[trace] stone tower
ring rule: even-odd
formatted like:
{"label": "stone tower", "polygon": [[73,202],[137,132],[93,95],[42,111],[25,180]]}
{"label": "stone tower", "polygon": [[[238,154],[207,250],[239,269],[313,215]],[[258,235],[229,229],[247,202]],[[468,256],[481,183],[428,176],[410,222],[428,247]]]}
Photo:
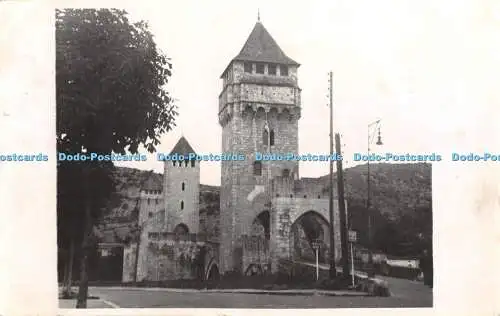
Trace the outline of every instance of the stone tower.
{"label": "stone tower", "polygon": [[157,213],[162,208],[163,200],[163,190],[161,181],[158,180],[152,172],[145,181],[142,186],[140,190],[139,211],[139,224],[143,225]]}
{"label": "stone tower", "polygon": [[190,154],[195,154],[193,149],[184,136],[179,139],[170,154],[171,158],[175,153],[179,156],[183,156],[187,159],[176,161],[164,161],[164,185],[165,217],[166,231],[171,232],[177,229],[184,230],[180,232],[198,233],[199,227],[199,203],[200,181],[200,161],[192,160],[187,160]]}
{"label": "stone tower", "polygon": [[[223,84],[222,91],[219,97],[219,122],[222,127],[222,151],[226,153],[245,154],[246,161],[222,161],[221,166],[220,224],[221,238],[220,264],[222,273],[241,270],[237,252],[241,236],[251,234],[252,223],[262,212],[270,210],[271,194],[271,179],[277,176],[285,176],[298,179],[298,161],[257,161],[258,157],[257,153],[298,153],[298,120],[300,116],[300,96],[301,90],[298,86],[297,73],[299,64],[285,54],[260,21],[258,21],[240,52],[229,64],[222,74]],[[266,237],[269,238],[269,216],[265,225]]]}

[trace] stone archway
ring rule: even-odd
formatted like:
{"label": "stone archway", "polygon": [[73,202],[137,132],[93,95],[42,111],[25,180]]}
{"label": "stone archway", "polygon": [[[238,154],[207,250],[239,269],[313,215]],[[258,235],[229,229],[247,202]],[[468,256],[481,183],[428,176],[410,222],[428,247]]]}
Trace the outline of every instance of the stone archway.
{"label": "stone archway", "polygon": [[218,266],[214,259],[212,260],[209,265],[208,264],[207,271],[205,277],[206,282],[207,280],[207,284],[211,284],[213,285],[219,280],[220,276],[220,274]]}
{"label": "stone archway", "polygon": [[256,216],[252,223],[252,225],[250,231],[250,235],[253,236],[257,236],[265,238],[267,240],[271,239],[270,238],[270,213],[268,210],[264,211],[263,211]]}
{"label": "stone archway", "polygon": [[189,234],[189,230],[188,226],[183,223],[179,223],[174,229],[174,233],[177,235],[185,235]]}
{"label": "stone archway", "polygon": [[293,260],[302,261],[315,262],[315,251],[313,247],[313,240],[320,240],[319,259],[319,263],[327,263],[330,240],[330,231],[328,222],[320,213],[311,210],[306,212],[297,218],[293,224],[291,225],[289,239],[290,237],[290,258]]}

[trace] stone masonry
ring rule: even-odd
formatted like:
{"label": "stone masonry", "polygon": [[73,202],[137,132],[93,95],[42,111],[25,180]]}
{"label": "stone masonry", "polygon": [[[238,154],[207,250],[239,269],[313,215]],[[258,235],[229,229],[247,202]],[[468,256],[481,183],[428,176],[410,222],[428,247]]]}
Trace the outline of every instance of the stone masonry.
{"label": "stone masonry", "polygon": [[[152,177],[147,180],[141,189],[139,204],[139,218],[138,223],[140,236],[138,242],[134,242],[124,248],[123,278],[125,282],[134,280],[135,267],[137,264],[137,280],[147,280],[184,278],[188,275],[192,275],[193,271],[185,268],[176,258],[170,248],[174,246],[163,246],[157,236],[168,235],[171,242],[176,240],[175,235],[194,236],[199,232],[199,198],[200,176],[200,161],[164,161],[163,183],[159,183]],[[170,156],[179,155],[187,155],[195,152],[185,138],[181,138],[171,151]],[[181,253],[193,245],[188,241],[175,248],[175,253]]]}
{"label": "stone masonry", "polygon": [[[259,20],[255,26],[242,50],[230,63],[222,75],[223,87],[219,99],[219,122],[222,127],[222,151],[226,153],[244,154],[246,161],[223,161],[221,168],[221,209],[220,216],[221,246],[220,267],[222,273],[232,271],[245,271],[246,267],[241,266],[240,252],[242,236],[248,235],[255,219],[265,212],[270,214],[270,222],[265,224],[270,232],[270,253],[271,269],[276,270],[276,259],[290,257],[289,240],[290,226],[283,230],[280,226],[293,224],[293,220],[306,212],[313,211],[328,219],[328,200],[314,197],[295,198],[295,182],[299,180],[298,160],[264,161],[256,161],[257,153],[298,154],[298,121],[301,115],[300,90],[297,77],[299,64],[285,55]],[[278,177],[287,177],[291,183],[284,196],[278,197],[271,183]],[[291,213],[288,218],[280,216],[287,212]]]}
{"label": "stone masonry", "polygon": [[[220,233],[217,241],[206,237],[214,232],[200,230],[200,209],[200,161],[164,161],[163,184],[148,179],[141,190],[139,210],[140,239],[124,248],[123,281],[133,281],[136,263],[139,280],[193,278],[201,275],[194,272],[191,260],[200,245],[208,249],[209,255],[204,259],[206,279],[215,270],[223,274],[230,272],[253,274],[264,271],[277,272],[279,259],[303,260],[315,255],[311,247],[312,238],[321,242],[321,259],[327,259],[330,241],[329,220],[329,201],[324,191],[324,185],[311,178],[299,178],[299,162],[295,160],[259,161],[259,154],[299,154],[298,141],[298,122],[301,116],[301,90],[298,85],[298,69],[300,65],[285,55],[259,20],[255,26],[242,50],[229,64],[222,75],[223,85],[219,100],[219,122],[222,128],[222,153],[244,155],[245,161],[221,161],[220,214],[217,222]],[[340,261],[340,228],[337,199],[334,204],[335,259]],[[170,154],[187,156],[195,152],[185,138],[181,137]]]}

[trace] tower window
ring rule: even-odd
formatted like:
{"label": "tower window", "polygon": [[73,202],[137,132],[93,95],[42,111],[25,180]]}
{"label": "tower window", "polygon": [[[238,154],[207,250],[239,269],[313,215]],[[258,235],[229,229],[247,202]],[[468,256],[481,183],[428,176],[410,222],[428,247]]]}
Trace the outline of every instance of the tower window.
{"label": "tower window", "polygon": [[280,75],[283,76],[288,76],[288,66],[284,65],[281,65],[280,68]]}
{"label": "tower window", "polygon": [[185,191],[185,184],[183,181],[182,186],[182,191]]}
{"label": "tower window", "polygon": [[269,136],[270,140],[270,144],[272,147],[275,143],[274,130],[271,130],[270,133],[270,138]]}
{"label": "tower window", "polygon": [[255,161],[254,164],[254,175],[261,176],[262,174],[262,162],[258,161]]}
{"label": "tower window", "polygon": [[260,74],[264,74],[264,70],[265,66],[263,63],[257,63],[256,66],[256,73]]}
{"label": "tower window", "polygon": [[188,167],[188,160],[185,160],[185,167]]}
{"label": "tower window", "polygon": [[252,73],[252,63],[244,63],[244,72],[248,73]]}
{"label": "tower window", "polygon": [[288,177],[290,173],[290,170],[288,169],[284,169],[282,173],[283,177]]}
{"label": "tower window", "polygon": [[173,166],[176,166],[176,161],[173,161]]}
{"label": "tower window", "polygon": [[269,64],[268,67],[268,74],[271,75],[276,75],[276,71],[277,69],[276,65],[272,64]]}
{"label": "tower window", "polygon": [[184,208],[184,203],[182,200],[180,204],[181,210],[185,209]]}
{"label": "tower window", "polygon": [[150,199],[148,197],[147,202],[148,206],[150,203]]}
{"label": "tower window", "polygon": [[195,165],[195,161],[193,158],[191,161],[191,167],[193,167],[194,169]]}
{"label": "tower window", "polygon": [[153,213],[151,212],[149,212],[148,215],[149,218],[153,217]]}
{"label": "tower window", "polygon": [[269,138],[269,134],[267,130],[264,130],[263,133],[263,143],[264,145],[268,145]]}

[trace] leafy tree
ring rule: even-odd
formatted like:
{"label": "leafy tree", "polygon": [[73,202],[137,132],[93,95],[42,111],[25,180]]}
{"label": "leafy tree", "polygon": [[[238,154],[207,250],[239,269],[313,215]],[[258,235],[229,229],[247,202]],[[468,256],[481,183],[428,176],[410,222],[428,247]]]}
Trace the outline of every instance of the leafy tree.
{"label": "leafy tree", "polygon": [[[73,153],[87,152],[101,154],[136,152],[141,144],[150,152],[154,152],[160,136],[175,126],[176,108],[165,86],[171,74],[171,64],[168,58],[157,49],[154,39],[145,22],[131,22],[125,11],[112,9],[67,9],[56,11],[56,96],[57,100],[56,133],[58,151]],[[112,163],[108,161],[69,163],[61,162],[58,168],[58,218],[59,246],[68,246],[69,231],[73,230],[76,236],[82,236],[82,252],[80,285],[77,307],[85,309],[88,286],[88,251],[91,246],[91,234],[93,223],[114,188],[111,174],[113,170]]]}

